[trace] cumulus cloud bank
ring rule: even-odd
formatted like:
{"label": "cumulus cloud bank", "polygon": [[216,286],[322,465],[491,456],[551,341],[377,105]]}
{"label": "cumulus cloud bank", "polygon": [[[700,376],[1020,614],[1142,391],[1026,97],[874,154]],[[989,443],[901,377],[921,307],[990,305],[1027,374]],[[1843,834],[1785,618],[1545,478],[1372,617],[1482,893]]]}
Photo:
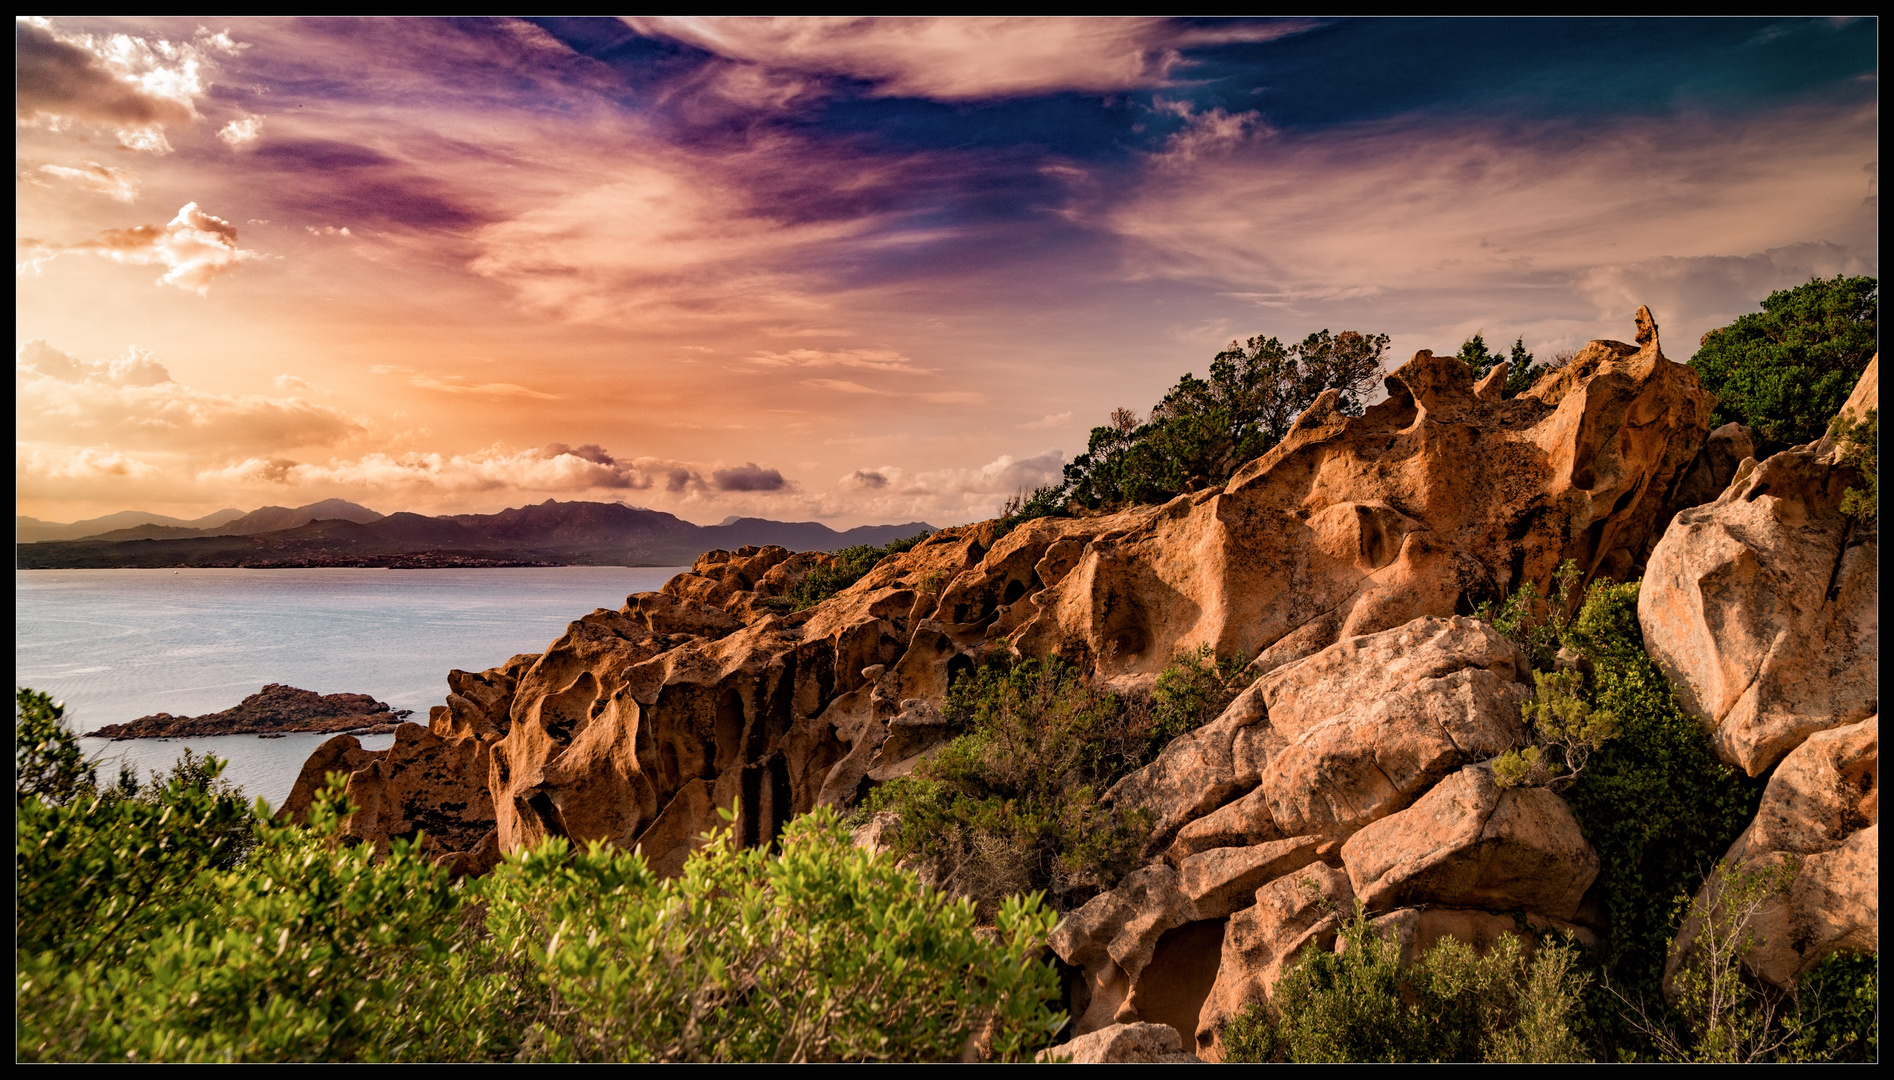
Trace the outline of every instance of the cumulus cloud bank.
{"label": "cumulus cloud bank", "polygon": [[167,270],[156,282],[205,295],[213,279],[236,269],[241,262],[258,257],[256,252],[239,248],[237,226],[202,210],[194,201],[183,206],[173,220],[163,226],[149,225],[103,231],[93,239],[67,244],[28,238],[17,241],[27,258],[18,265],[18,272],[39,271],[43,264],[63,254],[95,254],[127,265],[161,265]]}

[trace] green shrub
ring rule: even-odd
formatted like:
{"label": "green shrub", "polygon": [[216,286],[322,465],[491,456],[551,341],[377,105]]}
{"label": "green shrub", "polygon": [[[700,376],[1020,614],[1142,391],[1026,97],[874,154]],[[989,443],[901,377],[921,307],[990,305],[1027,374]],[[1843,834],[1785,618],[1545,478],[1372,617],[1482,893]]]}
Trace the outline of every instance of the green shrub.
{"label": "green shrub", "polygon": [[1484,957],[1454,937],[1441,938],[1417,963],[1402,965],[1400,942],[1377,932],[1358,900],[1353,916],[1340,928],[1340,952],[1306,951],[1277,984],[1272,1009],[1252,1004],[1222,1032],[1226,1061],[1342,1062],[1461,1061],[1546,1062],[1584,1060],[1584,1049],[1577,1032],[1582,1025],[1582,999],[1590,977],[1580,970],[1578,949],[1568,941],[1546,940],[1529,957],[1520,937],[1505,933]]}
{"label": "green shrub", "polygon": [[1565,635],[1566,644],[1590,663],[1590,707],[1614,715],[1620,734],[1593,754],[1585,771],[1565,794],[1584,832],[1599,852],[1602,871],[1593,887],[1612,928],[1604,944],[1604,964],[1613,982],[1655,998],[1674,924],[1674,898],[1691,894],[1754,816],[1764,785],[1715,760],[1701,724],[1676,704],[1667,680],[1644,650],[1636,615],[1637,583],[1597,582],[1587,591],[1584,604]]}
{"label": "green shrub", "polygon": [[[16,765],[16,1053],[22,1060],[755,1060],[905,1060],[1027,1056],[1064,1023],[1049,1007],[1059,994],[1056,973],[1037,959],[1054,919],[1035,896],[1011,900],[997,910],[996,933],[977,929],[972,905],[923,889],[914,874],[853,846],[830,812],[803,816],[785,831],[779,855],[733,849],[726,833],[710,839],[677,880],[659,883],[639,855],[593,847],[575,855],[562,840],[512,856],[488,879],[456,884],[416,841],[396,841],[383,856],[342,836],[345,778],[334,773],[303,826],[274,822],[220,781],[221,762],[194,757],[145,790],[98,789],[51,702],[22,693],[16,727]],[[231,836],[242,829],[255,843],[245,858],[230,860]]]}
{"label": "green shrub", "polygon": [[1708,333],[1690,363],[1706,388],[1719,399],[1711,425],[1738,421],[1759,430],[1764,441],[1758,455],[1819,438],[1847,398],[1877,348],[1878,283],[1874,277],[1837,277],[1827,280],[1813,279],[1801,286],[1773,293],[1761,303],[1763,311],[1740,317],[1730,325]]}
{"label": "green shrub", "polygon": [[1845,951],[1831,954],[1800,978],[1785,1024],[1791,1034],[1786,1049],[1790,1061],[1872,1062],[1878,1060],[1878,959],[1872,954]]}
{"label": "green shrub", "polygon": [[815,566],[785,594],[763,600],[763,605],[787,612],[799,611],[815,606],[854,584],[869,573],[883,559],[891,555],[910,550],[932,534],[924,533],[894,541],[884,546],[856,545],[835,552],[835,564]]}
{"label": "green shrub", "polygon": [[1862,474],[1863,486],[1851,486],[1845,490],[1840,508],[1844,515],[1872,524],[1878,518],[1878,410],[1870,407],[1859,420],[1838,414],[1829,428],[1837,440],[1840,450],[1839,459],[1842,464],[1853,466]]}
{"label": "green shrub", "polygon": [[869,812],[892,811],[899,820],[891,839],[896,857],[932,860],[950,891],[975,899],[984,915],[1008,896],[1043,889],[1061,911],[1076,907],[1135,867],[1150,824],[1143,812],[1102,806],[1101,796],[1116,779],[1149,762],[1171,739],[1216,717],[1240,689],[1238,666],[1201,651],[1181,657],[1160,676],[1150,699],[1122,699],[1089,686],[1076,668],[1057,660],[990,663],[953,683],[944,712],[964,732],[907,776],[882,785],[869,796]]}
{"label": "green shrub", "polygon": [[1491,623],[1494,628],[1520,646],[1534,669],[1545,670],[1552,667],[1569,626],[1574,597],[1573,590],[1581,576],[1575,561],[1568,559],[1559,565],[1553,575],[1553,590],[1547,598],[1541,599],[1534,581],[1525,581],[1511,594],[1498,603],[1486,602],[1479,605],[1473,617]]}
{"label": "green shrub", "polygon": [[[691,857],[680,878],[659,882],[638,855],[592,846],[574,853],[559,839],[513,857],[482,883],[495,998],[523,1023],[522,1059],[644,1061],[806,1061],[957,1060],[966,1052],[1015,1061],[1047,1043],[1066,1018],[1048,1007],[1058,998],[1057,973],[1036,958],[1055,919],[1034,897],[1016,898],[999,908],[996,935],[977,934],[972,905],[923,888],[912,873],[853,845],[832,812],[821,810],[794,820],[783,833],[779,854],[734,848],[725,829]],[[546,996],[536,1008],[514,996],[511,972],[529,972]]]}

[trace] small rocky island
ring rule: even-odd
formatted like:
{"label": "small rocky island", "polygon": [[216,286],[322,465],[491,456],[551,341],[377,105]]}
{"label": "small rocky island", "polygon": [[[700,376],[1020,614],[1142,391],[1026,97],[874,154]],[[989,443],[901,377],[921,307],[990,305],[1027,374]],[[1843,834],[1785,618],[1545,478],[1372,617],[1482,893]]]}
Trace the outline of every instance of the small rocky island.
{"label": "small rocky island", "polygon": [[123,724],[106,725],[86,734],[115,740],[249,734],[265,738],[305,732],[376,734],[393,732],[411,710],[393,710],[389,705],[364,694],[345,693],[325,695],[281,684],[268,684],[233,708],[197,717],[181,717],[166,713],[152,714]]}

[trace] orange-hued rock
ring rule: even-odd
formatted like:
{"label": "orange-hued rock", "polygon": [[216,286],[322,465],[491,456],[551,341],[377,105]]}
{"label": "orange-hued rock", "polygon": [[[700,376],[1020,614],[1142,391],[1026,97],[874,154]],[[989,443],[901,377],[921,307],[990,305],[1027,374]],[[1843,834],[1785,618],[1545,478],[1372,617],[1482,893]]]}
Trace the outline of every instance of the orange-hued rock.
{"label": "orange-hued rock", "polygon": [[[1836,950],[1878,953],[1878,716],[1814,734],[1784,758],[1770,778],[1756,817],[1723,859],[1724,869],[1706,881],[1697,896],[1699,910],[1711,903],[1731,873],[1754,874],[1792,862],[1796,868],[1787,888],[1764,904],[1749,925],[1757,943],[1742,962],[1754,976],[1787,989],[1807,970]],[[1692,918],[1680,929],[1666,969],[1667,992],[1702,931],[1701,919]]]}
{"label": "orange-hued rock", "polygon": [[[1759,777],[1815,731],[1860,720],[1878,710],[1878,530],[1840,513],[1843,491],[1862,481],[1856,469],[1840,464],[1828,439],[1748,463],[1716,501],[1679,513],[1652,552],[1637,608],[1646,647],[1670,680],[1680,704],[1704,723],[1718,757]],[[1873,406],[1876,361],[1870,364],[1843,413],[1858,415]]]}
{"label": "orange-hued rock", "polygon": [[1587,576],[1631,577],[1672,482],[1703,444],[1712,400],[1689,369],[1663,357],[1648,313],[1640,309],[1640,346],[1594,341],[1573,363],[1510,402],[1478,398],[1466,365],[1424,351],[1387,377],[1388,399],[1355,418],[1337,412],[1335,395],[1325,395],[1300,417],[1284,441],[1217,488],[1095,521],[1095,532],[1057,583],[1020,598],[1033,609],[1011,638],[1025,652],[1079,658],[1108,679],[1155,674],[1178,653],[1209,645],[1219,656],[1257,656],[1262,671],[1315,652],[1338,640],[1398,626],[1420,616],[1465,613],[1529,580],[1545,586],[1561,559],[1574,558]]}
{"label": "orange-hued rock", "polygon": [[1470,766],[1443,780],[1407,809],[1369,825],[1353,835],[1340,849],[1355,892],[1372,911],[1417,904],[1500,910],[1521,909],[1569,921],[1599,870],[1600,860],[1562,799],[1545,788],[1499,789],[1489,768]]}
{"label": "orange-hued rock", "polygon": [[1293,961],[1306,949],[1331,949],[1343,917],[1352,910],[1354,895],[1347,872],[1318,863],[1258,888],[1253,904],[1230,917],[1223,939],[1222,956],[1215,981],[1201,1008],[1196,1032],[1197,1046],[1206,1050],[1216,1043],[1219,1032],[1249,1004],[1265,1002]]}
{"label": "orange-hued rock", "polygon": [[1199,1063],[1201,1059],[1184,1052],[1179,1035],[1173,1027],[1163,1024],[1138,1022],[1112,1025],[1075,1038],[1068,1042],[1039,1052],[1035,1060],[1042,1062],[1060,1062],[1078,1064],[1132,1063]]}
{"label": "orange-hued rock", "polygon": [[323,786],[328,772],[347,773],[346,796],[356,810],[344,824],[347,832],[385,851],[391,841],[424,835],[428,850],[442,854],[476,849],[493,829],[494,809],[485,780],[491,744],[476,739],[446,740],[418,724],[405,723],[397,728],[393,745],[382,751],[364,751],[355,737],[341,734],[323,744],[305,765],[279,815],[295,819],[305,818],[315,793]]}
{"label": "orange-hued rock", "polygon": [[1398,628],[1346,640],[1263,676],[1258,685],[1268,706],[1271,725],[1288,744],[1264,767],[1259,782],[1277,829],[1284,835],[1319,834],[1338,839],[1405,806],[1441,778],[1473,762],[1489,759],[1522,742],[1521,706],[1530,693],[1523,684],[1529,665],[1518,647],[1485,623],[1458,617],[1423,617]]}

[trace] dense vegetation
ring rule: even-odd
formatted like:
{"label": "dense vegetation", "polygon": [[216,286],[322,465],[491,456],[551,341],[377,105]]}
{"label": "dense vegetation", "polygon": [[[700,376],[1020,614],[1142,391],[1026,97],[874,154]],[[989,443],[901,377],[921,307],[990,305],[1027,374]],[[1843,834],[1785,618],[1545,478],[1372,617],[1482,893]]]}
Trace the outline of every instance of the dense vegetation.
{"label": "dense vegetation", "polygon": [[1756,429],[1762,435],[1764,454],[1820,438],[1847,398],[1870,359],[1877,353],[1878,282],[1874,277],[1837,277],[1771,293],[1761,304],[1763,309],[1707,334],[1689,364],[1719,401],[1712,425],[1737,421]]}
{"label": "dense vegetation", "polygon": [[1220,664],[1207,651],[1182,656],[1160,676],[1150,698],[1114,696],[1088,685],[1078,670],[1058,660],[993,661],[953,683],[944,713],[963,733],[909,774],[874,790],[867,812],[893,812],[898,823],[890,840],[896,857],[926,861],[946,889],[974,899],[984,911],[995,910],[1008,896],[1043,889],[1061,911],[1076,907],[1136,867],[1150,824],[1144,812],[1105,806],[1100,799],[1114,781],[1149,762],[1170,740],[1216,717],[1242,687],[1234,664]]}
{"label": "dense vegetation", "polygon": [[912,549],[931,534],[925,532],[882,546],[858,545],[845,548],[835,553],[831,562],[817,564],[785,594],[767,599],[765,605],[784,611],[798,611],[813,607],[857,582],[888,556]]}
{"label": "dense vegetation", "polygon": [[832,813],[805,815],[784,832],[777,853],[738,849],[719,831],[674,880],[658,881],[638,854],[554,842],[511,856],[488,878],[456,882],[415,844],[398,840],[383,859],[343,839],[340,823],[349,812],[338,776],[302,827],[273,821],[219,781],[220,763],[200,758],[151,785],[102,786],[47,697],[21,690],[16,711],[16,1053],[22,1060],[895,1060],[1016,1059],[1047,1043],[1059,1024],[1057,974],[1037,957],[1054,918],[1033,895],[999,904],[986,930],[976,930],[973,904],[924,889],[913,874],[853,846]]}
{"label": "dense vegetation", "polygon": [[1228,1062],[1386,1062],[1431,1061],[1553,1062],[1581,1060],[1585,1050],[1575,1026],[1582,1018],[1582,996],[1590,982],[1577,947],[1568,940],[1547,937],[1529,955],[1522,937],[1506,933],[1484,957],[1456,938],[1444,937],[1416,962],[1403,964],[1400,943],[1377,932],[1358,902],[1352,917],[1341,926],[1337,952],[1311,951],[1278,982],[1271,1009],[1252,1004],[1222,1033]]}

